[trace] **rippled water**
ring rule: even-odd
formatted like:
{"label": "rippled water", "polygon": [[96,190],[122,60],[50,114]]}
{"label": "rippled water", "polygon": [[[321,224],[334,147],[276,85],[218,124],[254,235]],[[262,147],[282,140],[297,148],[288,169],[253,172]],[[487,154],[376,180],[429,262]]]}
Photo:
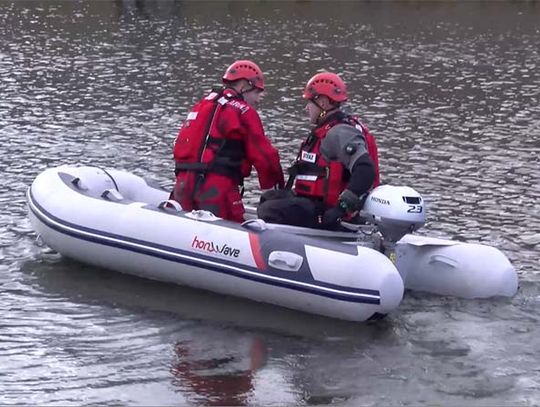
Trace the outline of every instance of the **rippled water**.
{"label": "rippled water", "polygon": [[[129,404],[148,405],[223,404],[468,405],[537,405],[540,383],[538,334],[540,231],[540,5],[536,2],[348,2],[340,3],[312,2],[45,2],[0,2],[0,166],[4,187],[0,195],[0,305],[4,313],[0,325],[0,404]],[[39,245],[27,219],[24,193],[35,176],[47,166],[78,162],[126,169],[167,186],[172,184],[171,147],[181,119],[204,90],[216,84],[225,67],[235,58],[252,58],[261,64],[270,83],[261,111],[266,130],[281,151],[284,166],[294,157],[299,140],[308,129],[300,95],[304,82],[319,69],[337,70],[350,86],[350,109],[360,115],[378,138],[384,182],[414,186],[428,201],[428,223],[421,233],[493,245],[507,254],[520,273],[520,291],[515,298],[472,301],[408,293],[399,311],[377,324],[353,324],[320,318],[270,306],[120,275],[74,263]],[[256,180],[249,180],[247,201],[257,200]]]}

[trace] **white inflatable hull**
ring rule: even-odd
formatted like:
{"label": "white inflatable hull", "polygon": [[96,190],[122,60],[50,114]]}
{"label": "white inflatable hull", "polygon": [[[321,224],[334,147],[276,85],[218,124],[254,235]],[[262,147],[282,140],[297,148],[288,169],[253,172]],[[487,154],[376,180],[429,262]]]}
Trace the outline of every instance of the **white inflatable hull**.
{"label": "white inflatable hull", "polygon": [[[465,243],[417,235],[408,234],[395,243],[391,249],[382,250],[396,266],[404,282],[405,289],[447,296],[451,296],[470,299],[502,296],[511,297],[517,293],[518,287],[518,276],[516,270],[505,255],[499,250],[493,247],[479,244]],[[368,241],[357,233],[320,231],[292,226],[282,225],[268,225],[272,228],[304,236],[317,235],[322,238],[331,239],[346,242],[353,245],[361,245],[374,248],[379,247],[379,241]],[[255,208],[249,208],[251,213],[255,212]]]}
{"label": "white inflatable hull", "polygon": [[123,171],[105,170],[93,167],[62,166],[45,170],[34,181],[28,192],[29,217],[36,231],[47,245],[65,256],[90,264],[151,279],[180,284],[269,303],[311,313],[352,321],[361,321],[387,314],[397,308],[402,298],[404,289],[402,278],[393,263],[385,255],[369,248],[295,235],[276,230],[260,228],[258,224],[239,225],[219,219],[206,212],[187,213],[164,208],[159,205],[168,198],[168,192],[148,186],[143,179]]}
{"label": "white inflatable hull", "polygon": [[518,289],[518,279],[516,271],[506,256],[496,248],[480,244],[466,243],[413,235],[406,235],[396,244],[395,253],[392,257],[403,279],[407,289],[428,292],[436,294],[466,298],[487,298],[497,296],[514,296]]}
{"label": "white inflatable hull", "polygon": [[[267,225],[271,228],[303,236],[317,236],[321,238],[346,242],[352,245],[362,245],[373,248],[377,248],[388,256],[396,266],[401,275],[406,289],[447,296],[451,296],[470,299],[502,296],[513,297],[518,291],[518,276],[516,270],[505,255],[498,249],[487,245],[459,242],[423,236],[408,234],[394,244],[386,244],[381,247],[379,239],[369,240],[361,233],[323,231],[285,225]],[[255,216],[256,209],[251,207],[247,209],[251,216]]]}

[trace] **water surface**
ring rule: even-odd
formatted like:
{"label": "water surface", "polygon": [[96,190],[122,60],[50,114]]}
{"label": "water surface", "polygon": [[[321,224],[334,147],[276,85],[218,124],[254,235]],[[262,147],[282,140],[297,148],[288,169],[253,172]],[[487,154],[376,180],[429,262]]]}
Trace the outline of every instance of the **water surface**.
{"label": "water surface", "polygon": [[[299,404],[392,405],[537,405],[540,388],[538,330],[540,233],[540,57],[540,6],[535,2],[336,2],[330,8],[326,2],[104,2],[4,1],[0,3],[0,166],[4,187],[0,195],[0,306],[4,311],[0,331],[0,404],[78,405],[87,404],[180,405]],[[312,316],[262,304],[129,277],[71,262],[37,243],[26,214],[25,191],[37,174],[47,167],[70,162],[126,169],[168,187],[173,183],[172,146],[179,124],[193,103],[218,82],[227,65],[237,57],[256,60],[267,74],[268,90],[260,110],[266,131],[281,152],[284,167],[290,162],[308,127],[301,97],[303,84],[319,69],[338,71],[350,87],[350,110],[360,115],[378,139],[383,182],[414,187],[428,201],[428,223],[420,233],[495,246],[508,256],[519,271],[521,290],[513,299],[463,300],[408,292],[398,312],[375,324],[353,324]],[[255,177],[247,182],[247,202],[256,202],[259,193]]]}

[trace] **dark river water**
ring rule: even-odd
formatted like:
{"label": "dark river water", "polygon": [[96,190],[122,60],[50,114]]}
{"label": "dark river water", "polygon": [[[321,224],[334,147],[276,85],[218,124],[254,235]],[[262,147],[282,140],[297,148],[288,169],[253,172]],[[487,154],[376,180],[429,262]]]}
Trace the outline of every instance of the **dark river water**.
{"label": "dark river water", "polygon": [[[383,406],[423,405],[488,406],[531,406],[540,404],[540,265],[540,2],[272,2],[16,1],[0,1],[0,172],[3,178],[0,207],[0,405],[304,405],[325,404]],[[303,85],[319,69],[333,70],[341,74],[351,90],[350,110],[359,114],[378,139],[383,182],[414,187],[428,201],[428,221],[422,234],[496,246],[510,258],[519,273],[520,290],[513,299],[465,300],[408,292],[400,308],[386,319],[372,324],[347,323],[224,296],[139,279],[75,263],[38,244],[26,214],[25,191],[39,172],[52,165],[79,163],[126,169],[168,187],[173,183],[172,145],[181,121],[191,105],[218,81],[225,68],[236,58],[250,58],[258,62],[267,75],[268,88],[260,110],[265,129],[280,150],[286,167],[309,128],[301,96]],[[247,183],[247,202],[256,202],[259,191],[254,177]]]}

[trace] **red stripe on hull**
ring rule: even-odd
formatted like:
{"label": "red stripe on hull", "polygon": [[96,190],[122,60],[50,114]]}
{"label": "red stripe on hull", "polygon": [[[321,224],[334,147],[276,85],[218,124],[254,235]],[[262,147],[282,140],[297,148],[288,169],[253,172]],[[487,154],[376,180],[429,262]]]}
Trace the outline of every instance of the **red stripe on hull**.
{"label": "red stripe on hull", "polygon": [[256,264],[258,269],[262,271],[266,270],[266,264],[263,258],[260,247],[259,239],[257,235],[255,234],[249,233],[249,238],[251,250]]}

